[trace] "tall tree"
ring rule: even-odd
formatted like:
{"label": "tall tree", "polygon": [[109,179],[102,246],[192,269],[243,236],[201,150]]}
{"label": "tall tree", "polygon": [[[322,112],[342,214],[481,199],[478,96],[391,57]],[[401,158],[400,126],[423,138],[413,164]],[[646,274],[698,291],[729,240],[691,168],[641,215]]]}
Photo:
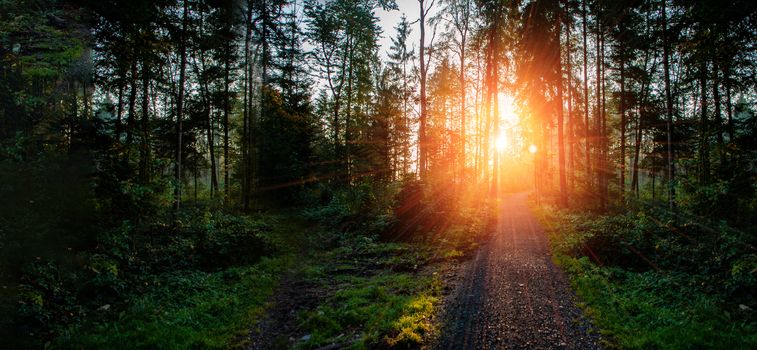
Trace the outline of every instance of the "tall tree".
{"label": "tall tree", "polygon": [[668,197],[669,210],[674,210],[676,206],[675,183],[675,170],[673,142],[673,134],[674,130],[673,119],[673,104],[671,92],[669,54],[670,56],[670,40],[668,32],[666,5],[667,0],[662,0],[661,11],[661,21],[663,41],[663,60],[665,96],[666,116],[667,157]]}
{"label": "tall tree", "polygon": [[401,162],[401,166],[395,166],[403,176],[409,173],[411,159],[410,144],[410,113],[413,94],[413,73],[408,71],[408,65],[411,64],[415,57],[414,50],[408,48],[407,42],[412,29],[404,14],[399,23],[395,28],[396,36],[391,38],[392,45],[390,49],[389,57],[392,61],[388,64],[395,69],[395,76],[399,76],[400,83],[398,87],[401,91],[402,109],[402,121],[394,126],[397,133],[399,152],[402,156],[395,159],[399,162]]}
{"label": "tall tree", "polygon": [[467,111],[466,103],[467,97],[466,70],[466,58],[469,32],[470,30],[473,0],[444,0],[444,11],[450,18],[450,23],[455,32],[452,39],[456,47],[459,60],[459,75],[458,82],[460,106],[460,142],[459,149],[460,166],[463,170],[466,165],[466,149],[467,145],[466,136],[467,119],[466,121]]}
{"label": "tall tree", "polygon": [[420,35],[419,52],[420,80],[420,104],[419,127],[418,137],[419,143],[419,163],[418,165],[420,178],[425,181],[428,168],[428,149],[426,133],[427,121],[427,101],[426,88],[430,57],[430,49],[433,45],[433,35],[430,43],[427,47],[426,38],[426,18],[433,7],[436,0],[432,0],[427,6],[425,0],[418,0],[419,6],[419,31]]}
{"label": "tall tree", "polygon": [[[179,46],[180,54],[178,91],[176,101],[176,131],[177,137],[175,175],[174,178],[175,183],[174,196],[174,208],[176,212],[180,211],[182,191],[181,193],[182,181],[182,157],[183,139],[182,141],[183,129],[184,99],[186,79],[186,65],[187,61],[186,48],[188,20],[188,0],[183,0],[182,23]],[[119,114],[120,112],[120,101],[119,103]]]}

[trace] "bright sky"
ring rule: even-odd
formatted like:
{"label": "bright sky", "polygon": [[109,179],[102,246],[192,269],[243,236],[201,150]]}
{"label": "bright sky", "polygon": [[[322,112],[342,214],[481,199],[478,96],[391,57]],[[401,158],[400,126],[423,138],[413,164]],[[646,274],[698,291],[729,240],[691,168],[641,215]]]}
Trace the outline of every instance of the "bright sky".
{"label": "bright sky", "polygon": [[[408,48],[414,48],[417,55],[418,51],[420,37],[419,30],[419,25],[416,21],[419,19],[420,10],[418,0],[396,0],[399,10],[397,11],[385,11],[381,9],[377,9],[376,14],[379,19],[379,24],[383,30],[382,36],[379,40],[380,50],[380,55],[384,60],[388,59],[388,52],[391,46],[391,37],[395,36],[396,32],[394,28],[398,25],[404,12],[407,19],[411,24],[412,31],[408,39]],[[431,16],[436,13],[439,7],[439,1],[437,0],[429,16]],[[430,40],[431,30],[427,29],[427,36],[426,41]],[[428,6],[429,0],[427,0],[425,5]]]}

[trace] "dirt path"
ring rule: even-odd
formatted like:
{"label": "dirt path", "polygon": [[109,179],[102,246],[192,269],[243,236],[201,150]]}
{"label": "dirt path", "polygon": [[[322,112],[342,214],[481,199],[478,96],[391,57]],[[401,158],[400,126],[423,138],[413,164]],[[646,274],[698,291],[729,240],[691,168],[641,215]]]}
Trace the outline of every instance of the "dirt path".
{"label": "dirt path", "polygon": [[575,297],[564,274],[551,260],[547,238],[542,228],[526,204],[526,194],[505,195],[497,229],[488,243],[481,248],[474,259],[462,271],[463,276],[456,288],[449,297],[443,318],[442,334],[434,348],[442,349],[599,349],[599,336],[594,332],[590,332],[591,326],[574,303]]}

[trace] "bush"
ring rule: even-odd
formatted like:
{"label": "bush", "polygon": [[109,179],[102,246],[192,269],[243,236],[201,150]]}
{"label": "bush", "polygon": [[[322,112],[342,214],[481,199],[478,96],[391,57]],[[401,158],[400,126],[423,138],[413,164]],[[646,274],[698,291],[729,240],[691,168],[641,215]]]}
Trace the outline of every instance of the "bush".
{"label": "bush", "polygon": [[352,187],[334,191],[330,197],[328,204],[312,208],[304,209],[303,213],[306,218],[317,223],[327,230],[337,233],[346,233],[357,235],[376,236],[385,231],[387,227],[394,222],[394,216],[392,210],[394,204],[393,187],[385,188],[367,181],[359,183]]}
{"label": "bush", "polygon": [[757,257],[751,250],[750,237],[723,224],[711,227],[693,221],[676,225],[645,212],[611,216],[595,216],[547,210],[542,212],[546,219],[557,260],[568,274],[579,296],[586,302],[587,312],[613,343],[607,345],[625,348],[753,348],[757,342],[754,331],[757,324],[750,309],[755,308],[755,276]]}

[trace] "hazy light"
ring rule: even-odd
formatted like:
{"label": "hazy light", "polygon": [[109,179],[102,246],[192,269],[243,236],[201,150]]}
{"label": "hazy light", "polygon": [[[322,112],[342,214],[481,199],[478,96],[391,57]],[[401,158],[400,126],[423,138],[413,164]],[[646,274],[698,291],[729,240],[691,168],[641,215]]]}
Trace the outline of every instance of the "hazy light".
{"label": "hazy light", "polygon": [[498,151],[504,151],[508,146],[508,142],[507,137],[505,133],[500,133],[495,140],[495,146]]}
{"label": "hazy light", "polygon": [[532,144],[529,147],[529,152],[533,154],[534,154],[537,152],[537,148],[536,145]]}
{"label": "hazy light", "polygon": [[499,112],[501,121],[508,125],[516,125],[519,123],[520,119],[516,111],[515,101],[513,97],[504,93],[500,93],[498,96]]}

